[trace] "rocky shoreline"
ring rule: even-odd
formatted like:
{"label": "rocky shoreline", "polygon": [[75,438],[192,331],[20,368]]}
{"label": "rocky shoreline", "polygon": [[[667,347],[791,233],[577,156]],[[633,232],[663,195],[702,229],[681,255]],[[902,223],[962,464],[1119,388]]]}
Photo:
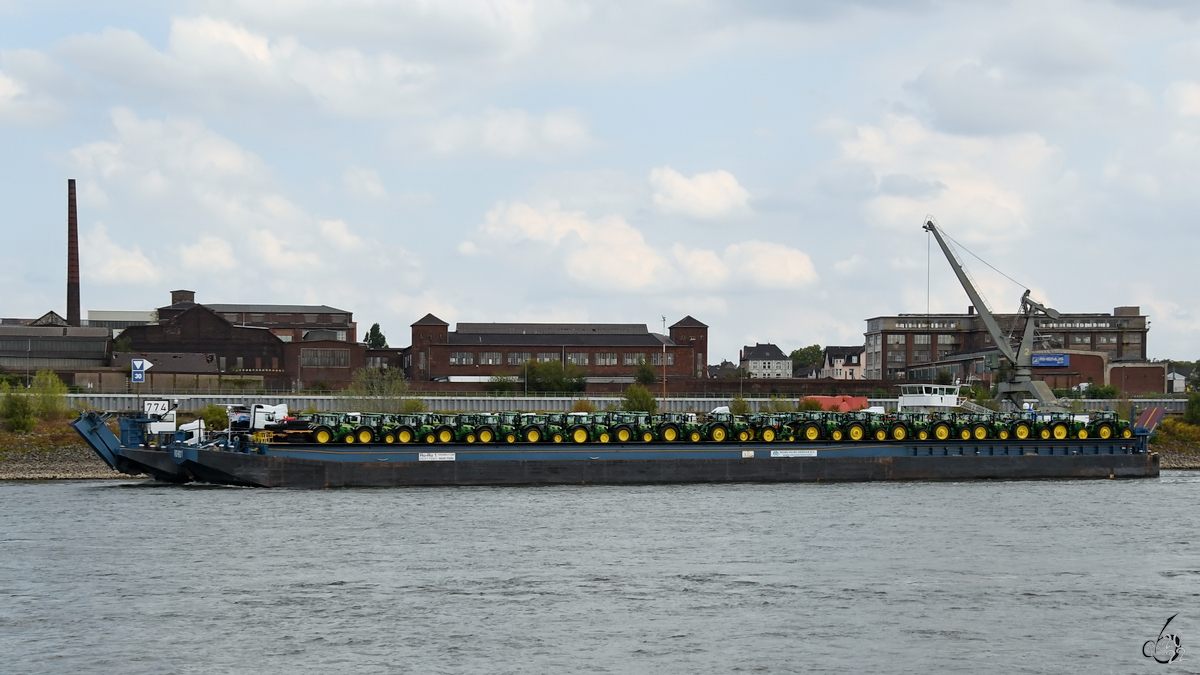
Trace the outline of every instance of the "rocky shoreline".
{"label": "rocky shoreline", "polygon": [[89,448],[81,445],[77,446],[68,445],[47,449],[16,451],[8,451],[0,455],[0,480],[47,480],[124,479],[139,478],[112,470]]}

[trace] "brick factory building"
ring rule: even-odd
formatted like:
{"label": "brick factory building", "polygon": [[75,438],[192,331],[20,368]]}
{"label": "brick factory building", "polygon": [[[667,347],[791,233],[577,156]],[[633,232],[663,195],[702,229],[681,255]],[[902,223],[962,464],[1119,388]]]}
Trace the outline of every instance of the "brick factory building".
{"label": "brick factory building", "polygon": [[[1116,307],[1112,313],[1062,314],[1058,320],[1038,318],[1034,378],[1044,380],[1053,388],[1065,388],[1084,383],[1115,386],[1128,393],[1162,393],[1166,385],[1165,365],[1146,361],[1147,322],[1139,307]],[[865,367],[868,379],[932,381],[943,371],[962,383],[977,381],[991,384],[1002,360],[983,322],[971,307],[966,314],[906,314],[867,319]],[[1004,332],[1017,335],[1024,325],[1019,314],[997,314],[995,318]]]}
{"label": "brick factory building", "polygon": [[576,366],[584,372],[589,382],[633,382],[638,364],[649,363],[661,377],[664,367],[668,378],[706,378],[708,326],[688,316],[671,326],[666,336],[650,332],[645,324],[457,323],[457,331],[449,331],[449,324],[430,313],[412,325],[412,342],[403,355],[403,366],[409,378],[416,381],[485,382],[494,376],[511,376],[521,379],[521,366],[528,361],[558,361]]}
{"label": "brick factory building", "polygon": [[[356,327],[351,312],[323,305],[226,304],[203,304],[235,326],[265,328],[284,342],[299,342],[307,340],[334,340],[344,342],[357,342]],[[196,306],[195,292],[187,290],[171,291],[172,304],[157,310],[158,321],[163,323]]]}

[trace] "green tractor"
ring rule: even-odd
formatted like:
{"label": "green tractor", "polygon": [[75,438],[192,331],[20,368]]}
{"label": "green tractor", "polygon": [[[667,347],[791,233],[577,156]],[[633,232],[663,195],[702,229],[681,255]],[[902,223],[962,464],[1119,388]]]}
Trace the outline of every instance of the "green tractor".
{"label": "green tractor", "polygon": [[[607,442],[612,439],[608,432],[607,425],[596,421],[595,417],[600,413],[566,413],[566,438],[570,441],[577,444],[592,442]],[[606,421],[606,417],[601,419]]]}
{"label": "green tractor", "polygon": [[615,412],[610,415],[612,424],[611,431],[615,442],[624,443],[639,441],[644,442],[652,442],[656,439],[655,428],[651,421],[651,416],[644,412]]}
{"label": "green tractor", "polygon": [[747,423],[753,431],[753,437],[765,443],[769,443],[779,440],[790,440],[795,437],[788,425],[790,421],[789,417],[783,414],[761,413],[747,415]]}
{"label": "green tractor", "polygon": [[1073,437],[1082,438],[1088,438],[1087,424],[1072,413],[1051,413],[1039,415],[1037,426],[1037,436],[1043,440],[1065,440]]}
{"label": "green tractor", "polygon": [[885,414],[882,418],[883,425],[887,431],[887,436],[893,441],[902,441],[910,439],[927,440],[930,434],[928,421],[923,414],[899,411]]}
{"label": "green tractor", "polygon": [[537,443],[545,441],[550,438],[549,426],[546,413],[523,413],[519,415],[519,427],[521,440],[528,443]]}
{"label": "green tractor", "polygon": [[697,442],[703,437],[700,425],[696,423],[694,416],[684,413],[663,413],[651,417],[656,427],[658,438],[665,442],[674,442],[682,440],[690,440]]}
{"label": "green tractor", "polygon": [[819,411],[804,411],[791,414],[790,424],[793,435],[798,438],[810,442],[823,439],[840,441],[843,437],[839,414]]}
{"label": "green tractor", "polygon": [[732,438],[736,423],[734,414],[727,412],[716,412],[708,415],[700,424],[704,438],[712,442],[724,442]]}
{"label": "green tractor", "polygon": [[[863,411],[840,413],[840,429],[843,438],[856,442],[866,440],[876,424],[871,413]],[[832,435],[833,441],[842,439]]]}
{"label": "green tractor", "polygon": [[567,413],[550,413],[546,415],[546,423],[545,432],[549,441],[555,443],[561,443],[568,440],[567,432],[568,426]]}
{"label": "green tractor", "polygon": [[930,435],[934,440],[943,441],[952,439],[967,440],[973,437],[971,415],[949,412],[932,412],[930,416]]}
{"label": "green tractor", "polygon": [[1128,421],[1120,419],[1115,411],[1102,411],[1091,414],[1088,426],[1089,435],[1099,439],[1106,440],[1113,438],[1122,438],[1127,439],[1133,436],[1132,430]]}
{"label": "green tractor", "polygon": [[428,419],[430,415],[422,414],[402,414],[392,416],[388,430],[395,435],[395,442],[403,444],[412,443],[426,438],[434,429]]}
{"label": "green tractor", "polygon": [[325,444],[340,442],[353,444],[357,439],[354,433],[356,428],[349,420],[349,415],[344,413],[316,413],[311,416],[312,431],[311,436],[314,443]]}

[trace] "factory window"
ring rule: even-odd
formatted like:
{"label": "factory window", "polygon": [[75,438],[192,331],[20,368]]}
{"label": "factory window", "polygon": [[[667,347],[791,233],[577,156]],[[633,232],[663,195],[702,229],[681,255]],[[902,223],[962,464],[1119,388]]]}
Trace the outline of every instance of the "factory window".
{"label": "factory window", "polygon": [[367,357],[366,362],[368,367],[383,369],[389,368],[389,366],[387,357],[375,356]]}
{"label": "factory window", "polygon": [[219,359],[219,369],[222,373],[226,371],[227,358],[222,355]]}
{"label": "factory window", "polygon": [[289,334],[290,335],[278,335],[277,337],[283,342],[292,342],[293,338],[293,336]]}
{"label": "factory window", "polygon": [[225,313],[221,316],[231,323],[238,323],[238,313]]}
{"label": "factory window", "polygon": [[913,344],[925,345],[931,344],[931,336],[928,334],[918,334],[913,336]]}
{"label": "factory window", "polygon": [[347,315],[343,314],[334,314],[328,315],[331,323],[338,324],[343,324],[347,322]]}
{"label": "factory window", "polygon": [[481,365],[501,365],[503,360],[503,354],[500,352],[481,352],[479,361]]}
{"label": "factory window", "polygon": [[511,366],[515,366],[523,364],[531,359],[531,354],[526,352],[510,352],[507,356],[507,364]]}
{"label": "factory window", "polygon": [[937,358],[939,361],[947,358],[952,351],[948,349],[940,349],[940,347],[937,351]]}
{"label": "factory window", "polygon": [[1141,345],[1126,345],[1124,352],[1124,357],[1128,357],[1141,358]]}
{"label": "factory window", "polygon": [[272,365],[271,366],[272,370],[278,370],[279,368],[279,361],[278,357],[272,357],[271,363]]}
{"label": "factory window", "polygon": [[1086,334],[1073,334],[1071,337],[1071,344],[1091,344],[1090,335]]}
{"label": "factory window", "polygon": [[347,332],[343,330],[339,331],[336,331],[336,340],[345,342],[347,339]]}
{"label": "factory window", "polygon": [[906,354],[902,351],[894,351],[892,352],[888,352],[887,357],[887,362],[895,362],[904,363],[906,360]]}
{"label": "factory window", "polygon": [[543,363],[555,361],[560,361],[561,357],[559,352],[545,352],[541,353],[538,353],[538,361]]}
{"label": "factory window", "polygon": [[348,368],[350,364],[350,353],[348,349],[324,349],[309,348],[301,350],[301,367],[333,367]]}
{"label": "factory window", "polygon": [[915,349],[913,352],[913,361],[916,363],[930,362],[930,349]]}
{"label": "factory window", "polygon": [[276,314],[272,316],[272,320],[276,323],[290,323],[292,320],[292,316],[289,314]]}
{"label": "factory window", "polygon": [[241,355],[236,358],[236,370],[242,370],[244,366],[244,359]]}
{"label": "factory window", "polygon": [[906,343],[906,335],[902,334],[887,334],[887,344],[892,345],[901,345]]}
{"label": "factory window", "polygon": [[1114,334],[1103,334],[1099,335],[1097,340],[1098,344],[1116,344],[1118,341],[1118,336]]}
{"label": "factory window", "polygon": [[1124,342],[1131,344],[1140,344],[1142,340],[1142,337],[1140,333],[1126,333],[1124,336]]}
{"label": "factory window", "polygon": [[943,345],[950,345],[954,344],[954,335],[949,335],[943,334],[938,336],[938,344]]}
{"label": "factory window", "polygon": [[[659,352],[653,352],[651,361],[652,365],[659,366],[663,366],[663,353]],[[665,354],[667,366],[674,366],[674,353],[670,352]]]}
{"label": "factory window", "polygon": [[257,370],[261,370],[262,368],[262,358],[256,356],[255,359],[255,369]]}
{"label": "factory window", "polygon": [[574,365],[585,366],[589,364],[589,353],[583,352],[578,353],[567,353],[567,362]]}
{"label": "factory window", "polygon": [[471,352],[451,352],[449,363],[451,365],[473,365],[474,361],[474,354]]}
{"label": "factory window", "polygon": [[613,366],[617,365],[617,357],[616,353],[596,353],[595,364],[598,366]]}
{"label": "factory window", "polygon": [[317,314],[304,314],[304,323],[317,323]]}
{"label": "factory window", "polygon": [[261,323],[265,322],[265,314],[250,314],[250,322],[255,323]]}
{"label": "factory window", "polygon": [[645,353],[623,353],[623,365],[627,366],[634,365],[638,365],[646,362]]}

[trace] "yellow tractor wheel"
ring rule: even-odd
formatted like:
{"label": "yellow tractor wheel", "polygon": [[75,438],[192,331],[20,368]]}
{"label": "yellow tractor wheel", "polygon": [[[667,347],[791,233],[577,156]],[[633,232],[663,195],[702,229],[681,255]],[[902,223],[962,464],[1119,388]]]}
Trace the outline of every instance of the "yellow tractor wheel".
{"label": "yellow tractor wheel", "polygon": [[479,434],[479,441],[482,443],[491,443],[494,439],[493,432],[489,429],[482,429]]}
{"label": "yellow tractor wheel", "polygon": [[892,435],[893,439],[899,441],[903,441],[907,436],[907,430],[904,426],[900,425],[896,425],[892,430]]}
{"label": "yellow tractor wheel", "polygon": [[776,435],[774,429],[767,428],[767,429],[762,430],[760,437],[762,442],[769,443],[773,442],[776,438]]}
{"label": "yellow tractor wheel", "polygon": [[585,428],[576,428],[572,433],[572,438],[573,442],[580,444],[585,443],[588,439],[588,434]]}
{"label": "yellow tractor wheel", "polygon": [[653,441],[654,439],[653,433],[649,431],[645,431],[642,435],[642,441],[648,443]]}
{"label": "yellow tractor wheel", "polygon": [[332,439],[332,435],[330,431],[326,429],[318,429],[313,436],[316,443],[321,444],[329,443]]}
{"label": "yellow tractor wheel", "polygon": [[1029,438],[1031,434],[1031,428],[1025,424],[1018,424],[1014,430],[1014,434],[1018,440],[1025,440]]}
{"label": "yellow tractor wheel", "polygon": [[526,433],[525,440],[530,443],[538,443],[541,439],[540,431],[537,429],[529,429]]}
{"label": "yellow tractor wheel", "polygon": [[951,434],[949,426],[945,424],[938,424],[934,430],[934,435],[936,439],[944,441],[948,439]]}
{"label": "yellow tractor wheel", "polygon": [[617,440],[622,443],[628,442],[632,436],[631,430],[624,428],[617,430],[616,434]]}
{"label": "yellow tractor wheel", "polygon": [[877,429],[874,435],[876,441],[883,441],[887,439],[887,435],[886,431],[882,429]]}
{"label": "yellow tractor wheel", "polygon": [[831,439],[834,441],[839,441],[843,440],[844,436],[842,429],[836,429],[831,432]]}
{"label": "yellow tractor wheel", "polygon": [[861,441],[865,435],[865,431],[862,426],[855,424],[850,427],[848,433],[849,439],[852,441]]}
{"label": "yellow tractor wheel", "polygon": [[814,425],[810,425],[804,429],[804,438],[809,441],[814,441],[818,440],[820,435],[820,431],[818,427]]}
{"label": "yellow tractor wheel", "polygon": [[1113,434],[1111,426],[1107,425],[1102,425],[1098,430],[1098,436],[1102,439],[1106,440],[1111,438]]}
{"label": "yellow tractor wheel", "polygon": [[1078,439],[1082,440],[1086,440],[1089,435],[1087,429],[1080,429],[1077,434]]}
{"label": "yellow tractor wheel", "polygon": [[711,432],[711,440],[715,442],[721,442],[725,441],[727,437],[727,433],[724,427],[715,427]]}

